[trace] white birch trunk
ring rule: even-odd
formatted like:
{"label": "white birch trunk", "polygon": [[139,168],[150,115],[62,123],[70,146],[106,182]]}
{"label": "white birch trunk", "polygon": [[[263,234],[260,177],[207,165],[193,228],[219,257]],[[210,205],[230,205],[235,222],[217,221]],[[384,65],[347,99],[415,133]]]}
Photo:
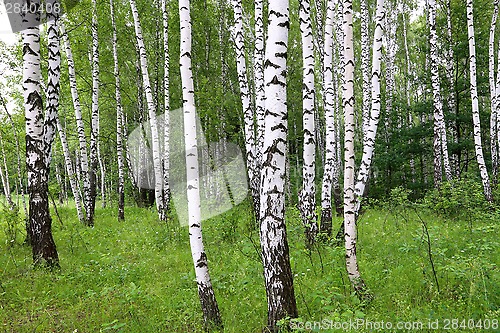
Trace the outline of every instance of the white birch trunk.
{"label": "white birch trunk", "polygon": [[[495,94],[496,96],[495,105],[496,117],[497,117],[496,121],[496,125],[497,143],[496,143],[498,155],[497,156],[497,179],[499,170],[498,169],[500,166],[500,111],[500,74],[497,73]],[[497,58],[497,63],[500,64],[500,38],[499,40]]]}
{"label": "white birch trunk", "polygon": [[164,138],[163,147],[163,175],[164,179],[163,190],[163,201],[165,213],[165,219],[167,218],[170,202],[171,193],[170,192],[170,105],[169,101],[170,97],[169,74],[169,68],[170,64],[169,55],[168,26],[168,11],[167,0],[162,0],[161,2],[163,21],[163,37],[164,59],[164,78],[163,82],[164,86],[164,99],[163,140]]}
{"label": "white birch trunk", "polygon": [[[325,26],[324,13],[326,10],[326,0],[312,0],[311,5],[311,15],[313,35],[314,53],[316,61],[322,66],[324,62],[324,40]],[[315,108],[314,112],[316,132],[316,144],[321,161],[321,166],[323,167],[325,163],[325,127],[321,117],[319,101],[323,100],[325,87],[324,86],[324,74],[323,70],[315,72],[316,86],[323,88],[316,90]]]}
{"label": "white birch trunk", "polygon": [[272,332],[277,331],[277,322],[286,317],[294,318],[298,316],[293,285],[293,278],[290,263],[285,221],[285,179],[287,139],[286,72],[288,43],[289,15],[289,5],[287,0],[269,0],[269,8],[268,35],[266,45],[264,76],[266,101],[264,142],[263,151],[263,161],[261,175],[261,191],[260,212],[261,222],[260,235],[265,282],[268,305],[268,329]]}
{"label": "white birch trunk", "polygon": [[89,210],[86,217],[87,219],[86,223],[90,226],[94,225],[95,208],[97,193],[97,179],[98,157],[98,151],[99,115],[99,107],[98,103],[99,97],[99,61],[97,19],[97,0],[92,0],[92,21],[91,25],[92,41],[92,52],[91,56],[92,70],[92,94],[91,117],[90,145],[89,154],[89,175],[88,175],[90,186],[90,202],[88,206]]}
{"label": "white birch trunk", "polygon": [[371,91],[370,72],[370,57],[369,34],[369,13],[367,0],[361,0],[360,3],[361,25],[361,66],[363,82],[362,87],[363,94],[362,107],[362,126],[363,138],[365,138],[370,122]]}
{"label": "white birch trunk", "polygon": [[344,82],[345,61],[344,50],[343,12],[344,1],[337,1],[337,9],[335,12],[335,27],[336,31],[334,41],[334,56],[333,65],[334,103],[334,115],[336,124],[335,131],[335,157],[333,182],[334,192],[334,198],[337,210],[337,215],[339,216],[343,215],[343,205],[341,201],[341,191],[339,178],[340,178],[342,166],[342,151],[341,136],[343,125],[342,119],[343,115],[342,87]]}
{"label": "white birch trunk", "polygon": [[480,122],[476,76],[476,59],[475,40],[474,25],[473,4],[473,0],[467,0],[467,22],[468,28],[469,48],[470,62],[469,60],[470,80],[470,85],[472,105],[472,111],[474,140],[475,152],[483,185],[484,194],[487,201],[492,202],[493,199],[490,182],[483,155],[481,135]]}
{"label": "white birch trunk", "polygon": [[[52,142],[54,141],[56,130],[56,119],[59,106],[60,80],[60,68],[61,62],[60,45],[60,41],[58,29],[58,16],[48,12],[47,33],[48,43],[47,47],[48,51],[48,81],[46,89],[47,106],[46,109],[44,125],[44,143],[45,149],[44,153],[46,157],[46,165],[50,165]],[[46,8],[53,8],[54,4],[58,1],[54,0],[48,0],[47,5],[52,5]]]}
{"label": "white birch trunk", "polygon": [[[337,70],[334,70],[334,74],[336,75],[336,79],[342,87],[344,83],[345,62],[344,37],[343,22],[344,4],[343,0],[339,0],[337,3],[337,7],[334,15],[335,29],[335,34],[336,54],[339,62],[334,61],[334,65]],[[339,108],[342,108],[343,104],[342,101],[339,101]],[[341,92],[337,95],[341,96]]]}
{"label": "white birch trunk", "polygon": [[362,301],[367,300],[370,296],[360,274],[357,259],[356,245],[357,241],[356,218],[355,172],[355,165],[354,136],[355,130],[354,107],[355,100],[354,91],[354,63],[352,7],[352,0],[344,0],[343,11],[344,52],[345,60],[345,66],[343,92],[344,124],[345,128],[344,147],[345,154],[344,171],[344,218],[345,238],[346,260],[346,266],[349,279],[358,297]]}
{"label": "white birch trunk", "polygon": [[41,92],[40,37],[39,25],[40,21],[40,14],[38,10],[40,4],[40,0],[33,0],[31,4],[35,7],[34,11],[26,14],[26,21],[33,24],[22,32],[23,40],[23,82],[26,128],[26,165],[28,177],[29,209],[29,233],[34,265],[47,265],[52,268],[59,265],[57,250],[52,236],[51,219],[49,210],[48,187],[49,165],[45,163],[50,160],[45,153],[51,149],[45,145],[53,143],[45,141],[44,116]]}
{"label": "white birch trunk", "polygon": [[65,46],[68,69],[69,80],[75,115],[78,136],[80,161],[79,166],[80,170],[77,174],[83,178],[83,202],[86,214],[85,222],[88,226],[88,216],[91,210],[90,204],[91,204],[90,182],[89,175],[89,168],[86,137],[80,101],[77,86],[74,61],[68,35],[67,35],[62,21],[60,21],[59,27]]}
{"label": "white birch trunk", "polygon": [[384,0],[377,0],[375,19],[375,27],[372,51],[373,52],[372,59],[371,90],[371,108],[369,124],[365,137],[363,148],[363,153],[361,163],[358,172],[355,187],[355,194],[356,198],[355,213],[358,216],[361,205],[361,200],[364,194],[369,177],[374,153],[376,137],[380,118],[381,102],[381,91],[380,87],[382,51],[383,27],[385,12]]}
{"label": "white birch trunk", "polygon": [[499,0],[494,0],[494,9],[490,28],[489,43],[489,74],[490,96],[490,107],[491,111],[490,116],[490,143],[492,160],[493,180],[496,182],[498,178],[498,160],[499,156],[498,143],[498,131],[497,100],[495,76],[495,54],[494,50],[495,34],[496,24],[498,13],[498,8]]}
{"label": "white birch trunk", "polygon": [[[413,127],[413,117],[411,109],[411,90],[413,78],[412,77],[412,73],[410,56],[408,44],[407,25],[408,18],[410,15],[406,5],[403,5],[403,27],[404,43],[406,66],[406,81],[405,92],[407,101],[408,117],[408,124],[407,122],[409,128]],[[415,183],[416,180],[415,175],[416,177],[415,160],[412,153],[410,160],[410,166],[412,178],[412,182]],[[408,143],[411,144],[411,139]]]}
{"label": "white birch trunk", "polygon": [[6,180],[2,166],[0,164],[0,176],[2,183],[2,187],[5,198],[10,207],[14,207],[12,205],[13,203],[11,199],[9,201],[10,196],[7,184],[6,185]]}
{"label": "white birch trunk", "polygon": [[[6,113],[14,135],[15,143],[16,147],[17,163],[18,183],[19,189],[22,199],[23,206],[25,214],[25,216],[28,216],[27,203],[26,205],[25,189],[21,169],[21,156],[18,131],[13,120],[11,115],[8,109],[7,104],[3,97],[0,94],[0,100],[3,106]],[[19,200],[17,203],[19,204]]]}
{"label": "white birch trunk", "polygon": [[[130,151],[127,144],[125,142],[123,145],[125,161],[127,168],[128,173],[128,177],[134,188],[138,188],[138,178],[133,171],[132,160]],[[122,127],[123,131],[122,135],[125,140],[127,137],[126,131],[127,125],[127,118],[123,115],[122,122],[123,126]]]}
{"label": "white birch trunk", "polygon": [[440,82],[438,64],[438,45],[436,27],[436,0],[428,0],[430,36],[430,56],[431,80],[433,96],[434,118],[434,183],[435,187],[439,187],[439,185],[442,180],[442,166],[444,166],[445,174],[448,181],[452,179],[452,174],[449,161],[447,145],[447,137],[444,119],[443,106],[440,90]]}
{"label": "white birch trunk", "polygon": [[[451,112],[455,112],[456,107],[455,84],[455,70],[454,55],[453,44],[452,31],[451,8],[451,0],[448,0],[446,5],[447,19],[447,35],[449,42],[448,50],[447,55],[446,70],[446,74],[447,78],[450,88],[451,92],[448,98],[448,107]],[[460,172],[460,167],[457,154],[452,154],[451,158],[451,162],[454,174],[459,178]],[[456,144],[457,136],[457,129],[455,125],[452,125],[451,130],[452,135],[452,139]]]}
{"label": "white birch trunk", "polygon": [[[312,11],[313,33],[313,41],[317,58],[320,64],[322,64],[324,60],[324,45],[325,41],[324,37],[325,21],[325,10],[327,6],[327,1],[323,0],[312,0],[311,7]],[[321,85],[323,81],[321,72],[318,79],[318,83]]]}
{"label": "white birch trunk", "polygon": [[314,111],[315,101],[314,58],[310,6],[309,0],[302,0],[300,3],[300,25],[302,45],[303,75],[302,97],[303,119],[303,134],[304,138],[303,151],[303,169],[302,171],[303,185],[299,195],[299,206],[301,210],[302,218],[305,228],[306,244],[307,248],[311,248],[314,243],[318,229],[315,210],[316,206],[315,167],[316,152]]}
{"label": "white birch trunk", "polygon": [[130,3],[135,24],[136,37],[139,50],[139,54],[143,81],[148,109],[149,118],[151,127],[153,163],[155,180],[155,197],[157,212],[161,221],[165,221],[165,212],[163,202],[163,188],[162,161],[160,154],[160,149],[159,134],[155,110],[155,106],[152,93],[148,71],[147,56],[143,38],[142,31],[139,19],[139,15],[136,6],[135,0],[130,0]]}
{"label": "white birch trunk", "polygon": [[10,189],[9,172],[4,147],[3,140],[1,132],[0,133],[0,146],[2,155],[3,171],[0,163],[0,175],[4,192],[5,198],[9,207],[14,210],[15,205],[12,199],[11,191]]}
{"label": "white birch trunk", "polygon": [[[101,206],[102,208],[106,208],[106,186],[107,188],[106,181],[106,165],[103,159],[101,154],[100,145],[99,141],[97,141],[97,157],[99,166],[100,174],[100,180],[101,202]],[[99,134],[98,137],[99,139]]]}
{"label": "white birch trunk", "polygon": [[264,0],[255,0],[255,35],[254,58],[255,109],[257,121],[256,156],[256,161],[257,165],[256,170],[260,170],[262,162],[262,151],[264,136],[265,99],[264,74],[264,21],[263,23],[264,15]]}
{"label": "white birch trunk", "polygon": [[124,168],[123,145],[123,133],[124,129],[123,116],[123,110],[121,100],[121,86],[117,46],[118,43],[117,38],[117,32],[115,18],[114,1],[110,0],[110,8],[111,20],[113,31],[113,37],[112,44],[114,65],[115,87],[116,109],[116,127],[117,153],[118,175],[118,220],[122,222],[125,218],[124,209]]}
{"label": "white birch trunk", "polygon": [[243,109],[244,119],[244,129],[245,139],[246,157],[249,181],[254,205],[254,211],[258,221],[259,216],[259,172],[257,171],[256,154],[256,144],[254,122],[254,116],[250,97],[245,54],[243,23],[243,17],[241,0],[232,0],[234,16],[234,25],[232,28],[232,37],[234,41],[235,48],[240,95]]}
{"label": "white birch trunk", "polygon": [[331,234],[332,226],[332,188],[335,182],[335,176],[339,174],[334,170],[338,167],[336,151],[336,123],[335,110],[336,106],[335,97],[336,92],[334,84],[333,59],[333,48],[334,40],[333,35],[334,29],[335,5],[333,0],[328,0],[325,27],[324,49],[323,56],[323,84],[324,88],[323,97],[323,104],[325,115],[326,130],[325,141],[325,154],[321,196],[321,231],[327,234]]}
{"label": "white birch trunk", "polygon": [[439,188],[440,185],[443,179],[442,174],[442,163],[441,136],[439,135],[440,129],[440,122],[441,120],[439,112],[439,100],[436,100],[440,97],[439,88],[439,76],[437,60],[437,45],[436,47],[437,38],[435,30],[435,1],[431,0],[427,2],[428,6],[428,22],[430,29],[430,50],[429,59],[431,74],[431,82],[433,98],[433,168],[434,166],[433,173],[434,187]]}
{"label": "white birch trunk", "polygon": [[180,30],[181,33],[180,38],[181,42],[180,47],[180,64],[183,102],[184,116],[184,129],[187,187],[188,208],[189,222],[189,236],[193,262],[194,263],[198,292],[204,317],[205,323],[211,325],[221,326],[222,322],[218,306],[210,279],[207,257],[204,248],[202,236],[200,196],[197,134],[196,113],[194,94],[194,88],[191,59],[192,40],[192,29],[190,11],[190,0],[179,0]]}
{"label": "white birch trunk", "polygon": [[397,10],[396,8],[392,8],[392,4],[385,2],[386,9],[385,18],[385,32],[382,36],[385,38],[386,58],[386,68],[385,72],[386,82],[386,107],[384,121],[385,128],[386,142],[389,142],[390,132],[390,118],[392,114],[393,106],[393,95],[395,86],[394,81],[395,54],[396,40],[396,36],[397,22],[394,21],[393,15],[398,16],[392,12]]}
{"label": "white birch trunk", "polygon": [[82,207],[81,198],[78,183],[73,167],[68,144],[65,132],[61,125],[58,116],[56,119],[56,124],[60,139],[63,153],[65,162],[66,169],[70,183],[71,188],[75,202],[75,204],[77,211],[77,215],[80,222],[84,224],[84,215]]}

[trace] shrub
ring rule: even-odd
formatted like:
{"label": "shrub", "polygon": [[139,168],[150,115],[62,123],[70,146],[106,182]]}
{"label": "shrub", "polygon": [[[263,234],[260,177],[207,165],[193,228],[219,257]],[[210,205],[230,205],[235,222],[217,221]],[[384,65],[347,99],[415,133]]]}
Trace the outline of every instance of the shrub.
{"label": "shrub", "polygon": [[494,213],[494,204],[489,203],[485,200],[481,183],[482,182],[471,179],[462,179],[460,180],[454,180],[447,182],[443,182],[439,188],[429,191],[424,198],[422,202],[423,206],[444,217],[448,218],[472,221],[472,219],[490,219]]}
{"label": "shrub", "polygon": [[0,212],[0,225],[3,226],[6,239],[5,241],[8,246],[11,247],[16,243],[18,237],[22,232],[22,228],[24,220],[20,213],[18,206],[9,207],[3,206]]}

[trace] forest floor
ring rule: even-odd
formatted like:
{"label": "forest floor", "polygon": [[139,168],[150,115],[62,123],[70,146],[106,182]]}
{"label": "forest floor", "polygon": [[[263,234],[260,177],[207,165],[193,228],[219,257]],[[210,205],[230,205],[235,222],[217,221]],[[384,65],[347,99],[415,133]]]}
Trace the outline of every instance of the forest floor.
{"label": "forest floor", "polygon": [[[305,250],[300,215],[296,209],[290,207],[287,212],[287,225],[296,296],[300,318],[290,323],[298,331],[337,332],[340,328],[357,332],[447,332],[474,331],[499,332],[500,302],[500,222],[490,219],[469,221],[451,220],[425,212],[402,207],[392,208],[370,207],[359,221],[358,258],[361,272],[375,299],[369,304],[361,304],[353,294],[345,271],[344,250],[324,240],[311,254]],[[202,320],[188,238],[188,230],[174,222],[159,224],[154,210],[126,207],[126,222],[117,222],[115,208],[97,209],[94,229],[77,223],[75,209],[64,205],[58,208],[60,220],[53,214],[53,230],[60,257],[61,269],[50,272],[32,268],[31,249],[23,244],[22,218],[3,210],[0,215],[0,332],[202,332]],[[204,239],[212,279],[225,327],[224,332],[261,332],[266,322],[266,299],[259,253],[258,232],[252,228],[249,205],[245,203],[236,209],[204,222]],[[435,277],[429,255],[428,239],[435,272]]]}

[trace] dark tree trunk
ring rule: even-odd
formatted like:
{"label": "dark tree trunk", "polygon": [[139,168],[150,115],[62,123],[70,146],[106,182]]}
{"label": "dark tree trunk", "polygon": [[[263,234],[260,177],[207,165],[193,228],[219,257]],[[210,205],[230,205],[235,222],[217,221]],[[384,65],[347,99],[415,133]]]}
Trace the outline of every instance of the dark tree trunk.
{"label": "dark tree trunk", "polygon": [[124,221],[125,217],[124,212],[124,192],[123,190],[119,190],[118,205],[118,218],[120,221]]}
{"label": "dark tree trunk", "polygon": [[[45,265],[51,268],[59,267],[59,261],[56,246],[52,236],[52,220],[49,211],[48,184],[47,183],[47,171],[36,172],[34,181],[28,186],[29,198],[29,222],[30,240],[32,249],[33,261],[35,266]],[[29,174],[34,171],[28,169]]]}
{"label": "dark tree trunk", "polygon": [[333,189],[333,194],[335,207],[337,216],[343,216],[344,211],[341,196],[341,190],[339,186],[336,186],[336,184],[334,184]]}
{"label": "dark tree trunk", "polygon": [[[295,298],[293,282],[293,276],[290,265],[289,256],[289,246],[285,237],[282,241],[282,246],[273,248],[266,246],[266,251],[263,250],[262,258],[265,269],[264,273],[266,288],[266,292],[268,303],[268,328],[273,332],[277,331],[276,323],[280,320],[287,317],[296,318],[298,314]],[[283,222],[280,226],[275,226],[275,230],[269,231],[269,234],[286,234],[286,228]],[[269,238],[261,234],[261,238],[267,239]],[[270,252],[268,250],[275,250]]]}
{"label": "dark tree trunk", "polygon": [[155,202],[155,192],[153,189],[149,189],[139,188],[138,191],[139,192],[138,205],[140,207],[148,207],[148,208],[153,206]]}
{"label": "dark tree trunk", "polygon": [[332,234],[332,212],[331,208],[325,208],[321,210],[321,216],[320,233],[323,233],[329,236]]}
{"label": "dark tree trunk", "polygon": [[86,222],[87,226],[94,226],[95,207],[96,203],[97,189],[96,178],[96,174],[95,170],[97,170],[97,160],[92,160],[90,164],[89,172],[90,190],[90,197],[89,210],[86,217],[87,217]]}

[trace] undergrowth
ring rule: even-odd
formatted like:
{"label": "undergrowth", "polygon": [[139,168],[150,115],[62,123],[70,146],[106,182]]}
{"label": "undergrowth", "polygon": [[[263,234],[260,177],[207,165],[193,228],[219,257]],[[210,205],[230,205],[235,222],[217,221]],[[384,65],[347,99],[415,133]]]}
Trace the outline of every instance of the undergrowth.
{"label": "undergrowth", "polygon": [[[188,230],[172,220],[165,224],[158,223],[155,211],[142,208],[126,207],[126,222],[117,222],[116,207],[96,210],[95,229],[78,224],[74,207],[61,205],[58,209],[60,219],[53,217],[53,229],[62,268],[53,272],[32,269],[31,250],[24,245],[23,218],[1,214],[0,250],[0,332],[202,332],[202,318],[189,246]],[[296,331],[307,331],[312,322],[330,323],[357,322],[427,322],[448,319],[498,319],[500,314],[500,277],[499,222],[492,215],[475,217],[473,223],[459,215],[450,218],[447,212],[437,213],[424,204],[408,203],[408,193],[396,189],[389,203],[368,208],[358,221],[359,232],[358,255],[361,274],[375,297],[369,305],[360,304],[351,288],[345,271],[344,250],[325,241],[320,243],[310,252],[305,250],[300,213],[292,207],[287,210],[287,222],[291,263],[294,274],[295,291],[300,318],[290,320]],[[259,238],[250,214],[250,205],[246,202],[229,212],[204,222],[204,239],[212,280],[224,323],[224,332],[261,332],[266,323],[267,306],[260,261]],[[359,326],[357,332],[378,331]],[[429,259],[429,240],[435,275]],[[13,234],[12,221],[18,224]],[[426,225],[427,235],[422,226],[423,220]],[[335,217],[334,226],[341,222]],[[463,331],[459,328],[446,331]],[[326,328],[324,332],[337,331]]]}

